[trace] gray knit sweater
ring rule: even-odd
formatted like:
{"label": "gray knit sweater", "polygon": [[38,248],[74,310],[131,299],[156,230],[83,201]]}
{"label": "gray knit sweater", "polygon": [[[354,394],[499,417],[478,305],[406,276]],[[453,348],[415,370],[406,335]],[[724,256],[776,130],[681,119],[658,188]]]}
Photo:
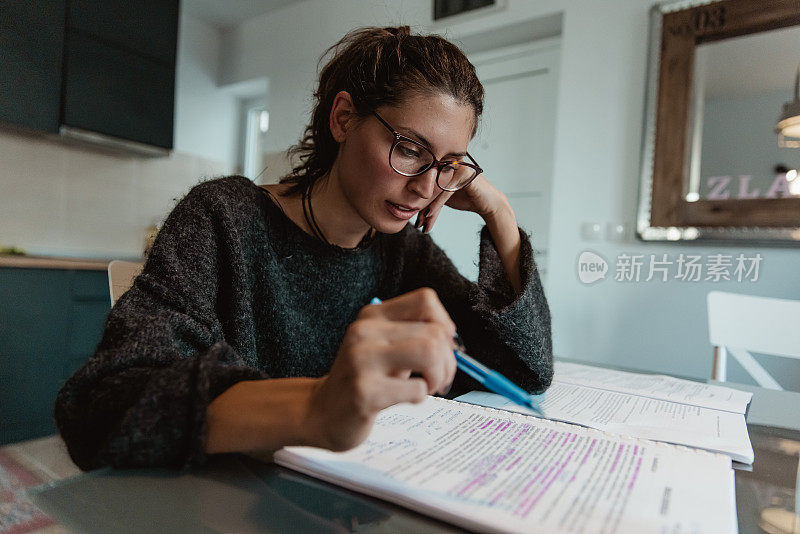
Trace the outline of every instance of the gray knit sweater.
{"label": "gray knit sweater", "polygon": [[[329,245],[310,236],[288,218],[263,189],[240,175],[206,181],[194,187],[174,208],[159,233],[143,271],[108,314],[102,339],[92,359],[65,383],[56,400],[55,419],[74,462],[84,470],[105,466],[190,466],[204,463],[205,409],[213,399],[239,381],[265,378],[322,376],[330,369],[347,327],[375,295],[385,300],[423,286],[433,287],[456,324],[469,354],[534,393],[549,386],[552,376],[550,316],[528,237],[523,231],[520,262],[523,291],[517,296],[508,280],[488,230],[482,228],[478,284],[465,280],[431,238],[408,225],[396,235],[377,234],[351,250]],[[450,396],[480,388],[478,383],[458,372]]]}

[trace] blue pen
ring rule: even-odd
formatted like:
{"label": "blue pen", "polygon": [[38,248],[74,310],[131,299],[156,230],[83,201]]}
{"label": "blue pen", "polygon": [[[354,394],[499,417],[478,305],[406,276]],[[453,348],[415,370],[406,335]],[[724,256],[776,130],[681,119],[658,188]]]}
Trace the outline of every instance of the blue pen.
{"label": "blue pen", "polygon": [[[457,333],[454,338],[459,347],[454,352],[457,362],[457,367],[490,390],[501,395],[518,404],[537,411],[540,411],[532,396],[512,382],[500,373],[488,368],[463,352],[464,346]],[[381,300],[376,297],[372,299],[371,304],[380,304]]]}

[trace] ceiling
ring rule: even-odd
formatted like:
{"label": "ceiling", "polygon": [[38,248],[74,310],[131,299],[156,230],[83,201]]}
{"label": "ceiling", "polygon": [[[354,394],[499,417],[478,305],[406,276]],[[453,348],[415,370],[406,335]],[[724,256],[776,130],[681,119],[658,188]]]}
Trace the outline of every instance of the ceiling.
{"label": "ceiling", "polygon": [[250,18],[257,17],[269,12],[303,0],[182,0],[181,9],[188,14],[221,29],[228,28]]}

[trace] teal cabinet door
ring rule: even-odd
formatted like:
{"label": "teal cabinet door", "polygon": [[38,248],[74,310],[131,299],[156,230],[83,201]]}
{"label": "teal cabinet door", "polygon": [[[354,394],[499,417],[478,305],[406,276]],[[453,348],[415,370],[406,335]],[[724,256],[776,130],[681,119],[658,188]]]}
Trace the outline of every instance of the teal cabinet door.
{"label": "teal cabinet door", "polygon": [[100,340],[106,316],[109,310],[107,274],[103,271],[0,268],[0,444],[35,438],[56,433],[53,417],[53,407],[56,395],[66,379],[88,360]]}

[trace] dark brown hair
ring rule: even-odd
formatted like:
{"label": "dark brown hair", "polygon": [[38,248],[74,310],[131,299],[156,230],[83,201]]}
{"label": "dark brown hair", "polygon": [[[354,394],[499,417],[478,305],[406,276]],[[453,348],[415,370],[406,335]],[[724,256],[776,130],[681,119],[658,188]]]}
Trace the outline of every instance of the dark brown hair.
{"label": "dark brown hair", "polygon": [[474,136],[483,107],[484,91],[473,66],[464,54],[456,45],[437,35],[411,35],[409,26],[379,28],[370,27],[353,30],[324,52],[319,63],[332,52],[332,56],[320,73],[318,86],[314,93],[316,102],[311,119],[300,142],[289,150],[289,154],[300,161],[280,182],[293,184],[287,192],[295,195],[328,172],[337,157],[339,146],[330,132],[329,118],[335,96],[342,90],[350,94],[359,117],[366,117],[379,107],[385,105],[397,105],[412,93],[446,93],[461,103],[471,105],[475,113]]}

